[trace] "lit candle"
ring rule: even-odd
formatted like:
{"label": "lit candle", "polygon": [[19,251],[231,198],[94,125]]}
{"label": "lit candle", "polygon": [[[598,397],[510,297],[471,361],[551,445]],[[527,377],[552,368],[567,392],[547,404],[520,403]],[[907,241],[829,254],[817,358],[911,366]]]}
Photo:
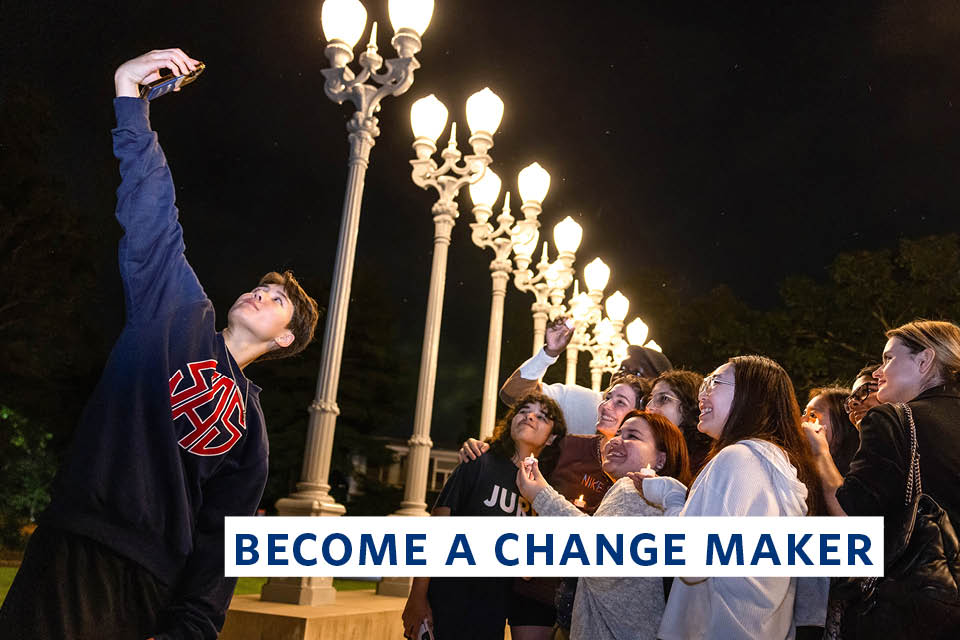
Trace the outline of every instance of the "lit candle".
{"label": "lit candle", "polygon": [[586,507],[586,503],[584,499],[584,495],[582,493],[577,499],[573,501],[573,503],[576,507],[580,508],[584,508]]}
{"label": "lit candle", "polygon": [[510,211],[510,193],[508,190],[505,195],[505,199],[502,211],[509,213]]}
{"label": "lit candle", "polygon": [[652,469],[650,464],[648,463],[644,468],[640,470],[640,475],[643,477],[656,477],[656,471]]}
{"label": "lit candle", "polygon": [[529,477],[533,480],[533,466],[537,461],[535,456],[530,455],[523,459],[523,463],[524,469]]}
{"label": "lit candle", "polygon": [[370,48],[376,50],[377,46],[376,42],[377,36],[377,23],[378,22],[374,21],[372,26],[370,40],[367,48]]}

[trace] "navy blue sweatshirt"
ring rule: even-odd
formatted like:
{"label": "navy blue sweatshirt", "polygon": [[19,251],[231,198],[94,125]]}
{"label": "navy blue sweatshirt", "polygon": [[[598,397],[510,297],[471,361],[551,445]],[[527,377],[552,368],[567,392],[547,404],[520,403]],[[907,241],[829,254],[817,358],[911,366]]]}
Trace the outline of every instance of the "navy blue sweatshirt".
{"label": "navy blue sweatshirt", "polygon": [[114,152],[120,163],[121,178],[116,215],[125,232],[119,247],[119,265],[125,291],[126,323],[77,427],[68,460],[56,479],[51,504],[40,522],[92,538],[142,566],[172,590],[175,598],[161,618],[173,620],[174,627],[157,631],[157,638],[215,638],[221,628],[236,580],[223,578],[223,517],[254,514],[266,482],[268,446],[258,387],[244,376],[216,329],[214,309],[185,257],[171,174],[148,117],[149,102],[133,98],[117,98],[114,102],[118,126],[113,130]]}

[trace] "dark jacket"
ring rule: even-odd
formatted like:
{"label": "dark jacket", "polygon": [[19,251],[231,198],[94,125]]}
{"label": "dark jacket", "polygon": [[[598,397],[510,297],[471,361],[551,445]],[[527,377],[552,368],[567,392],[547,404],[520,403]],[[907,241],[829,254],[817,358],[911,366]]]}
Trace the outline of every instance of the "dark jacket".
{"label": "dark jacket", "polygon": [[142,566],[173,591],[174,599],[160,616],[176,627],[158,631],[157,637],[217,637],[237,579],[224,577],[224,517],[253,515],[260,500],[267,476],[267,438],[259,400],[259,388],[245,377],[216,330],[214,310],[185,257],[171,174],[155,133],[150,129],[147,101],[131,98],[116,98],[117,128],[113,130],[115,156],[119,159],[122,182],[118,190],[117,218],[125,232],[119,246],[119,265],[125,293],[126,323],[75,431],[68,460],[60,470],[50,504],[40,523],[65,529],[97,541]]}
{"label": "dark jacket", "polygon": [[[909,425],[901,425],[894,405],[884,404],[870,410],[862,420],[860,446],[835,496],[848,516],[884,516],[887,529],[900,524],[904,513],[904,501],[910,450]],[[922,490],[933,497],[948,514],[955,528],[960,526],[960,385],[952,383],[928,389],[909,402],[916,423]]]}

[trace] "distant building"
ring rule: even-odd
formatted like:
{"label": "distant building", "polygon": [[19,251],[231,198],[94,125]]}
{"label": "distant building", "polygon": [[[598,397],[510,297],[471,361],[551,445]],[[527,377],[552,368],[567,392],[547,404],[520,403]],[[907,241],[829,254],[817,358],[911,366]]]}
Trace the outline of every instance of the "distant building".
{"label": "distant building", "polygon": [[[376,456],[368,456],[362,453],[356,453],[352,456],[353,476],[348,480],[349,487],[348,492],[350,496],[362,495],[357,478],[365,478],[392,487],[403,487],[406,479],[409,448],[404,439],[384,437],[375,437],[370,439],[381,444],[391,453],[391,461],[386,464],[378,464],[371,461]],[[427,481],[427,492],[439,492],[459,462],[457,451],[433,447],[430,452]]]}

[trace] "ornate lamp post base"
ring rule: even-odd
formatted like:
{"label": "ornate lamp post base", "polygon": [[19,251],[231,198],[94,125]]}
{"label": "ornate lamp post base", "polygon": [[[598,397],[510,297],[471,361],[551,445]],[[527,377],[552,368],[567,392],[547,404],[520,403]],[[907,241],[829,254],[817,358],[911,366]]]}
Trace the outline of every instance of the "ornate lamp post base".
{"label": "ornate lamp post base", "polygon": [[376,591],[377,595],[400,597],[406,598],[409,594],[412,586],[412,578],[408,577],[385,577],[378,583]]}
{"label": "ornate lamp post base", "polygon": [[273,577],[263,587],[261,591],[261,600],[310,606],[315,606],[333,603],[336,598],[336,591],[332,585],[334,579],[330,577],[297,577],[283,578]]}
{"label": "ornate lamp post base", "polygon": [[302,494],[298,492],[277,501],[275,505],[280,516],[339,516],[345,514],[345,507],[333,501],[324,502],[316,497]]}

